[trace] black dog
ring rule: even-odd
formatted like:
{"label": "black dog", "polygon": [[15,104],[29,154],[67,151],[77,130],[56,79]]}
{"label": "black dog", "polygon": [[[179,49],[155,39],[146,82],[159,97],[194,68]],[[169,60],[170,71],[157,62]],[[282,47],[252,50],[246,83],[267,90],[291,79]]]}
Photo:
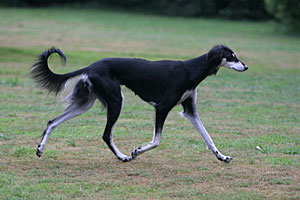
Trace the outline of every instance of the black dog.
{"label": "black dog", "polygon": [[[230,162],[232,158],[221,154],[216,147],[199,118],[196,107],[196,88],[200,82],[210,75],[216,74],[221,66],[239,71],[246,71],[248,68],[244,63],[237,59],[236,54],[230,49],[223,45],[217,45],[211,49],[208,53],[196,58],[184,61],[173,61],[169,60],[153,61],[149,61],[141,59],[127,58],[106,58],[98,61],[85,68],[66,74],[56,74],[49,70],[47,61],[49,56],[53,53],[58,53],[66,63],[66,58],[62,51],[56,48],[52,48],[42,53],[35,62],[32,67],[31,75],[34,80],[43,87],[54,93],[58,94],[64,87],[65,83],[71,78],[80,76],[71,93],[65,98],[69,103],[69,105],[63,114],[49,121],[47,126],[43,134],[43,138],[41,143],[36,150],[36,155],[41,156],[46,142],[52,131],[61,123],[74,117],[84,113],[90,109],[97,98],[100,100],[107,112],[107,121],[103,136],[103,139],[114,154],[122,161],[130,161],[140,154],[158,146],[159,145],[164,122],[170,110],[179,103],[183,106],[183,116],[190,120],[203,138],[207,146],[216,156],[220,161]],[[118,118],[122,108],[123,102],[123,97],[120,85],[124,85],[130,89],[142,99],[155,107],[156,113],[155,126],[153,140],[147,145],[134,149],[130,156],[125,155],[120,152],[114,143],[113,138],[113,128]]]}

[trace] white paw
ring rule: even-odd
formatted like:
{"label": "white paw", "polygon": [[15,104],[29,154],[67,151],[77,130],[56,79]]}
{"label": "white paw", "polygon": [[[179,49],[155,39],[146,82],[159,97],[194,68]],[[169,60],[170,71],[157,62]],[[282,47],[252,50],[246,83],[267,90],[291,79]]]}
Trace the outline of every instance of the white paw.
{"label": "white paw", "polygon": [[141,147],[137,148],[135,148],[131,153],[132,159],[136,158],[139,154],[139,149],[141,149]]}
{"label": "white paw", "polygon": [[132,157],[128,157],[128,155],[126,158],[121,158],[123,159],[118,158],[122,161],[125,162],[129,162],[134,159]]}
{"label": "white paw", "polygon": [[223,161],[227,163],[229,163],[233,158],[229,156],[225,156],[225,159]]}
{"label": "white paw", "polygon": [[220,152],[217,151],[213,153],[216,155],[217,159],[224,162],[229,163],[233,158],[229,156],[225,156],[220,153]]}
{"label": "white paw", "polygon": [[38,145],[38,148],[36,150],[36,154],[38,157],[42,157],[41,156],[43,152],[42,147],[41,149],[41,145]]}
{"label": "white paw", "polygon": [[117,156],[117,158],[123,162],[129,162],[134,158],[124,155],[122,156]]}

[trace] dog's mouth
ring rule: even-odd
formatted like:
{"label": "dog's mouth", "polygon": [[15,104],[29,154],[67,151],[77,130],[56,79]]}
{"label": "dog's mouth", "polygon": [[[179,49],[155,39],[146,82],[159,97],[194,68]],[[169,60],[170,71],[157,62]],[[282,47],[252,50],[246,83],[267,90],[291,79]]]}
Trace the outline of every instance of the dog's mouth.
{"label": "dog's mouth", "polygon": [[232,67],[233,70],[240,72],[244,72],[244,71],[248,70],[248,66],[246,65],[244,65],[242,69],[240,68],[238,68]]}

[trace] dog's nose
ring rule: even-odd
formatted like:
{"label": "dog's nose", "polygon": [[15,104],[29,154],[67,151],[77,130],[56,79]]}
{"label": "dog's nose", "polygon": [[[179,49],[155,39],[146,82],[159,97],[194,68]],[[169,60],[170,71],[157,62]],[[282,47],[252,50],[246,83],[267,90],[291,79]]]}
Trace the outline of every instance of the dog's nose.
{"label": "dog's nose", "polygon": [[248,67],[246,64],[244,67],[245,71],[249,68]]}

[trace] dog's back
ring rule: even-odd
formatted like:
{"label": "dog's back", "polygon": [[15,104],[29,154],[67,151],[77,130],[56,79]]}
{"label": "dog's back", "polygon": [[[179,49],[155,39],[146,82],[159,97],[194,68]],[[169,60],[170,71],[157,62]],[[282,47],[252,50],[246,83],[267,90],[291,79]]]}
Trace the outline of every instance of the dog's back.
{"label": "dog's back", "polygon": [[[130,89],[144,100],[148,102],[159,102],[167,90],[173,90],[171,89],[182,90],[187,86],[181,85],[187,82],[189,77],[187,73],[184,69],[181,61],[159,60],[161,61],[150,61],[141,59],[127,58],[106,58],[92,64],[89,69],[88,76],[91,77],[96,74],[100,77],[104,78],[109,77],[110,81],[114,81],[121,85],[124,85]],[[92,83],[94,78],[91,78]]]}

